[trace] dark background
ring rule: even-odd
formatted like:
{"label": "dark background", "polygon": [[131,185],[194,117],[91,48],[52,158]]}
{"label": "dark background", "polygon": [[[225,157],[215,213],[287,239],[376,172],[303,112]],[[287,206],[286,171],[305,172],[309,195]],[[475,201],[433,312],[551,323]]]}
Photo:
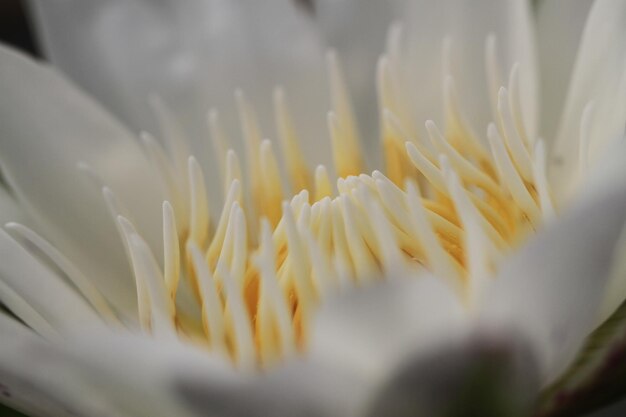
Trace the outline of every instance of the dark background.
{"label": "dark background", "polygon": [[13,45],[34,55],[39,55],[39,48],[37,48],[35,39],[32,34],[33,32],[27,18],[26,2],[22,0],[0,0],[0,42],[7,43]]}

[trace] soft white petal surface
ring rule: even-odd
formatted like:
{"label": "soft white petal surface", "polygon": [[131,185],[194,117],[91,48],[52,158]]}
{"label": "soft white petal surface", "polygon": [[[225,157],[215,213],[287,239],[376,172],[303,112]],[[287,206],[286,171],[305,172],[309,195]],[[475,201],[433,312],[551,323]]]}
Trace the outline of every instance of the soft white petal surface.
{"label": "soft white petal surface", "polygon": [[[552,177],[554,188],[562,195],[571,191],[573,186],[579,182],[579,172],[584,170],[586,164],[593,164],[603,152],[603,147],[613,139],[624,132],[626,120],[626,0],[598,0],[593,5],[583,33],[559,129],[554,146]],[[584,147],[584,164],[580,166],[580,138],[581,132],[587,136]],[[591,104],[590,111],[586,126],[581,127],[584,111]]]}
{"label": "soft white petal surface", "polygon": [[547,140],[553,140],[557,130],[562,110],[583,31],[589,10],[593,3],[593,0],[547,0],[539,2],[536,11],[536,36],[540,75],[540,89],[541,115],[540,136]]}
{"label": "soft white petal surface", "polygon": [[114,333],[108,330],[96,331],[92,328],[78,328],[61,343],[49,344],[31,334],[25,328],[0,315],[0,335],[8,341],[0,345],[0,375],[7,391],[17,398],[8,404],[19,406],[33,412],[34,416],[130,417],[151,416],[191,416],[177,398],[175,384],[178,373],[189,373],[191,369],[209,375],[212,379],[227,383],[227,377],[235,375],[228,366],[207,358],[206,354],[183,346],[155,342],[142,336]]}
{"label": "soft white petal surface", "polygon": [[[50,379],[60,375],[49,375],[47,380],[44,370],[45,364],[54,348],[39,337],[35,333],[1,311],[0,313],[0,362],[0,402],[33,417],[63,417],[76,416],[76,409],[68,402],[55,396],[46,389],[46,384],[52,385]],[[66,386],[72,386],[72,381],[65,381]]]}
{"label": "soft white petal surface", "polygon": [[47,67],[40,65],[9,49],[1,48],[0,53],[0,89],[2,96],[0,103],[0,159],[3,172],[21,203],[37,221],[45,236],[81,269],[116,306],[126,313],[133,313],[132,308],[135,304],[134,283],[114,223],[106,209],[99,185],[76,168],[79,162],[86,162],[107,186],[115,192],[136,223],[138,228],[159,254],[160,203],[161,196],[149,166],[132,136],[96,104]]}
{"label": "soft white petal surface", "polygon": [[409,352],[416,355],[420,352],[425,352],[442,342],[456,338],[463,330],[465,319],[462,306],[451,289],[441,280],[429,275],[418,277],[395,277],[403,284],[372,284],[372,288],[363,290],[353,289],[354,293],[332,299],[322,307],[316,317],[310,340],[311,355],[322,358],[338,367],[345,367],[362,373],[363,378],[371,380],[384,380],[403,356]]}
{"label": "soft white petal surface", "polygon": [[[92,326],[97,327],[102,325],[102,321],[85,300],[48,268],[36,259],[7,234],[4,230],[0,230],[0,257],[3,261],[0,266],[0,299],[25,322],[44,336],[53,336],[54,332],[65,333],[75,325]],[[24,302],[31,308],[25,307]]]}
{"label": "soft white petal surface", "polygon": [[0,224],[4,224],[10,221],[18,221],[22,223],[27,223],[29,222],[27,214],[19,205],[15,198],[10,194],[8,190],[1,186],[0,187]]}
{"label": "soft white petal surface", "polygon": [[577,352],[585,338],[597,323],[596,319],[603,297],[614,254],[614,249],[626,220],[626,185],[622,179],[621,184],[595,194],[594,198],[583,198],[530,240],[527,245],[503,264],[498,277],[486,295],[482,317],[488,325],[499,325],[506,328],[513,327],[525,332],[532,342],[541,362],[544,382],[549,383],[561,373]]}
{"label": "soft white petal surface", "polygon": [[235,121],[236,113],[233,96],[234,89],[241,88],[257,108],[264,133],[276,137],[270,123],[274,120],[271,102],[273,88],[280,83],[286,88],[296,119],[296,128],[302,133],[307,154],[316,162],[326,155],[324,119],[328,104],[323,52],[318,34],[313,31],[306,11],[291,0],[243,1],[216,0],[198,1],[105,0],[96,2],[77,0],[51,2],[45,0],[34,2],[45,45],[52,61],[136,129],[154,130],[153,117],[146,105],[149,95],[155,93],[161,96],[175,112],[193,142],[192,151],[203,161],[211,149],[208,145],[207,113],[213,106],[219,110],[230,137],[237,138],[240,133]]}

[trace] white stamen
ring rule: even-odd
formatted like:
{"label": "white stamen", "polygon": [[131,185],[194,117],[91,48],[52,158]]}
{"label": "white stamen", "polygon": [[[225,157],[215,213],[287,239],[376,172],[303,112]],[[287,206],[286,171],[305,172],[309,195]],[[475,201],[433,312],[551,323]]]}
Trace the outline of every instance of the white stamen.
{"label": "white stamen", "polygon": [[223,307],[216,287],[216,283],[213,276],[196,245],[192,240],[187,243],[187,249],[191,256],[192,263],[199,287],[202,306],[203,321],[206,328],[212,348],[221,354],[226,354],[225,335],[225,325],[222,311]]}
{"label": "white stamen", "polygon": [[150,328],[152,333],[158,338],[162,338],[170,340],[177,340],[175,326],[172,320],[174,315],[170,308],[169,299],[164,284],[164,280],[161,271],[148,246],[137,234],[133,234],[128,237],[135,275],[139,277],[146,285],[150,300],[150,307],[151,315],[150,320],[151,324]]}
{"label": "white stamen", "polygon": [[278,284],[278,280],[275,270],[275,259],[276,255],[270,227],[268,221],[264,220],[261,225],[261,251],[256,260],[256,264],[259,269],[261,277],[261,284],[264,291],[268,296],[275,318],[282,344],[282,353],[287,356],[291,356],[295,351],[295,335],[293,329],[291,314],[284,294]]}
{"label": "white stamen", "polygon": [[162,205],[163,219],[164,264],[164,274],[165,284],[168,290],[171,302],[175,303],[176,296],[180,275],[180,253],[179,240],[176,225],[174,210],[169,201],[164,201]]}
{"label": "white stamen", "polygon": [[499,91],[498,96],[498,113],[501,126],[507,146],[510,152],[516,167],[523,179],[530,181],[532,178],[532,164],[529,155],[522,138],[517,130],[511,111],[509,94],[506,88],[502,87]]}
{"label": "white stamen", "polygon": [[542,211],[544,220],[550,220],[555,214],[554,209],[549,191],[546,169],[547,160],[545,146],[543,140],[540,139],[535,142],[534,151],[533,176],[535,185],[537,189],[541,211]]}
{"label": "white stamen", "polygon": [[332,187],[326,167],[323,165],[317,165],[315,172],[315,200],[318,201],[326,197],[332,196]]}
{"label": "white stamen", "polygon": [[207,239],[209,231],[210,217],[208,209],[208,201],[204,176],[200,166],[192,155],[188,160],[188,172],[190,195],[190,238],[198,245],[202,247]]}
{"label": "white stamen", "polygon": [[494,159],[499,173],[502,180],[510,192],[513,198],[520,207],[529,217],[532,223],[536,224],[541,216],[541,214],[534,200],[526,188],[521,177],[515,168],[493,122],[488,128],[488,137]]}
{"label": "white stamen", "polygon": [[304,313],[310,312],[314,301],[314,294],[309,277],[309,271],[310,265],[307,256],[305,256],[303,243],[299,235],[292,207],[287,203],[283,203],[283,216],[287,237],[289,252],[289,264],[293,267],[294,282],[300,305]]}
{"label": "white stamen", "polygon": [[341,131],[346,135],[345,141],[347,142],[346,148],[359,153],[358,156],[360,159],[360,154],[359,135],[350,98],[347,87],[339,61],[336,52],[331,50],[326,55],[329,77],[333,112],[337,115]]}
{"label": "white stamen", "polygon": [[156,175],[160,179],[165,195],[179,214],[177,217],[177,225],[179,229],[183,230],[187,229],[189,221],[188,214],[188,199],[180,193],[185,185],[186,179],[177,174],[181,171],[177,171],[162,147],[151,135],[143,131],[140,135],[146,153]]}
{"label": "white stamen", "polygon": [[431,225],[427,219],[425,210],[419,197],[419,193],[416,189],[417,185],[407,180],[407,200],[411,215],[411,221],[409,224],[414,228],[414,236],[418,239],[426,257],[428,265],[436,276],[440,276],[450,280],[457,289],[461,284],[461,274],[448,253],[442,247]]}
{"label": "white stamen", "polygon": [[216,272],[220,277],[223,283],[229,309],[233,320],[234,334],[238,365],[243,369],[253,369],[255,365],[256,357],[252,327],[246,309],[240,286],[235,282],[230,273],[222,262],[218,262]]}
{"label": "white stamen", "polygon": [[281,87],[274,90],[274,104],[276,119],[276,124],[283,151],[284,159],[286,163],[293,191],[297,192],[303,189],[308,189],[311,185],[310,173],[301,149],[295,129],[292,117],[289,111],[289,107],[286,101],[285,92]]}

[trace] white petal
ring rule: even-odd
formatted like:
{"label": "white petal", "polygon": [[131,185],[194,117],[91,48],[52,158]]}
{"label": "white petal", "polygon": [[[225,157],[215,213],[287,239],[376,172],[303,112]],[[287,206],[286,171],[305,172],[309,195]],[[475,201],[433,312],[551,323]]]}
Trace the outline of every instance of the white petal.
{"label": "white petal", "polygon": [[584,109],[593,101],[593,110],[588,127],[588,161],[593,164],[610,140],[623,133],[626,121],[626,0],[599,0],[594,3],[582,35],[582,39],[571,78],[569,89],[555,142],[551,178],[555,189],[562,190],[561,194],[571,191],[572,181],[577,179],[578,162],[581,158],[579,154],[579,140]]}
{"label": "white petal", "polygon": [[16,200],[4,187],[0,186],[0,224],[4,224],[10,221],[17,221],[23,223],[29,222],[27,213],[21,208]]}
{"label": "white petal", "polygon": [[548,383],[558,376],[572,359],[595,324],[599,306],[602,300],[616,243],[626,220],[626,186],[623,181],[621,185],[603,189],[602,193],[596,193],[593,199],[583,198],[560,217],[531,239],[520,251],[501,266],[499,275],[485,298],[486,302],[482,315],[486,323],[518,328],[526,333],[534,348],[540,355],[544,383]]}
{"label": "white petal", "polygon": [[[53,347],[37,336],[32,331],[0,311],[0,336],[2,340],[0,347],[0,402],[5,404],[30,416],[48,417],[62,417],[79,416],[73,405],[47,391],[43,378],[38,378],[44,371],[42,365],[51,357],[47,353],[53,351]],[[69,386],[73,385],[71,381],[64,381]]]}
{"label": "white petal", "polygon": [[202,159],[208,154],[206,119],[209,108],[216,107],[220,112],[220,118],[232,137],[238,137],[233,92],[240,87],[258,109],[264,132],[272,131],[268,125],[274,120],[271,110],[271,93],[276,84],[283,84],[292,100],[297,130],[303,133],[305,150],[316,160],[320,155],[320,138],[325,137],[325,114],[327,102],[323,56],[319,38],[304,11],[291,0],[243,1],[214,0],[206,1],[159,1],[141,0],[132,2],[110,1],[86,2],[79,0],[56,2],[35,0],[37,15],[46,47],[52,61],[107,105],[134,128],[153,130],[153,118],[145,104],[150,93],[158,93],[171,107],[192,139],[192,151]]}
{"label": "white petal", "polygon": [[431,276],[406,277],[383,284],[373,285],[369,288],[332,299],[322,306],[315,319],[310,340],[311,355],[339,367],[358,371],[365,379],[376,381],[384,380],[399,361],[410,355],[425,353],[442,342],[458,337],[463,331],[465,318],[461,302],[443,282]]}
{"label": "white petal", "polygon": [[[218,407],[219,415],[226,417],[242,417],[257,414],[260,409],[267,415],[281,417],[328,416],[422,416],[449,415],[451,403],[466,409],[470,404],[459,404],[472,381],[470,376],[485,363],[501,371],[497,385],[504,393],[514,392],[516,412],[532,404],[537,386],[533,378],[533,360],[519,340],[477,333],[470,336],[470,329],[463,320],[461,308],[456,298],[440,280],[425,277],[405,277],[339,297],[323,307],[312,334],[309,347],[302,360],[280,365],[264,374],[234,383],[218,385],[201,374],[181,379],[182,395],[199,411]],[[478,389],[488,388],[490,381],[484,381]]]}
{"label": "white petal", "polygon": [[280,365],[266,373],[242,377],[229,381],[218,382],[209,375],[203,375],[196,372],[180,376],[177,385],[182,398],[202,417],[210,411],[221,417],[245,417],[257,415],[264,415],[276,417],[332,417],[336,416],[355,417],[363,416],[371,393],[371,387],[359,380],[357,376],[344,373],[323,362],[306,360]]}
{"label": "white petal", "polygon": [[2,92],[0,103],[0,159],[3,172],[18,198],[40,224],[45,236],[79,267],[117,307],[128,313],[135,303],[134,285],[114,223],[107,211],[99,189],[75,168],[79,162],[86,162],[117,195],[135,219],[141,232],[153,245],[156,253],[160,253],[160,196],[148,165],[131,135],[96,104],[50,70],[6,48],[0,50],[0,88]]}
{"label": "white petal", "polygon": [[[222,386],[246,380],[247,376],[237,372],[227,363],[202,351],[181,345],[154,341],[144,336],[85,328],[79,329],[67,337],[64,344],[46,344],[6,317],[0,316],[0,333],[4,340],[0,347],[0,379],[20,401],[18,404],[30,405],[40,416],[129,417],[156,416],[169,417],[173,416],[188,417],[193,415],[184,406],[177,387],[180,381],[191,375],[202,375],[215,386]],[[214,415],[214,409],[208,408],[197,415]],[[49,413],[39,411],[45,406],[51,406]],[[67,413],[56,413],[60,409]]]}
{"label": "white petal", "polygon": [[[0,291],[0,299],[25,322],[37,331],[42,319],[54,330],[63,334],[76,325],[101,326],[103,323],[86,301],[58,276],[32,256],[4,231],[0,230],[0,284],[3,284]],[[44,336],[52,335],[47,327],[42,327],[45,331]],[[25,310],[24,301],[31,308]],[[14,308],[14,302],[20,303]],[[17,301],[16,297],[23,301]]]}
{"label": "white petal", "polygon": [[555,136],[564,102],[585,23],[593,1],[587,0],[552,0],[539,2],[536,21],[537,47],[540,71],[541,135],[544,139],[552,140]]}

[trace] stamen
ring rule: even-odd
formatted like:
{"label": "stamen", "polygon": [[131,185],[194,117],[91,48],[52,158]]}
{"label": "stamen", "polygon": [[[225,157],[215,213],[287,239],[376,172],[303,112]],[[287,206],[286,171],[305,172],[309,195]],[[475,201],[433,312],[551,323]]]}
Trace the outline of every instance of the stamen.
{"label": "stamen", "polygon": [[232,320],[235,351],[237,364],[243,369],[253,369],[256,364],[256,356],[252,328],[245,306],[240,286],[235,281],[223,263],[218,262],[216,272],[224,286],[227,306],[226,309],[228,318]]}
{"label": "stamen", "polygon": [[203,246],[208,237],[210,220],[204,175],[198,163],[192,155],[188,161],[188,171],[191,206],[190,217],[190,239],[194,241],[198,246]]}
{"label": "stamen", "polygon": [[[338,58],[334,50],[327,53],[327,63],[329,75],[333,116],[329,116],[329,125],[333,142],[333,153],[335,156],[335,161],[337,173],[340,177],[345,177],[349,175],[357,175],[364,171],[364,165],[361,147],[359,143],[359,134],[356,125],[354,113]],[[340,161],[341,158],[350,159],[346,161]]]}
{"label": "stamen", "polygon": [[201,254],[199,249],[193,241],[187,242],[187,248],[191,256],[193,271],[199,284],[200,294],[202,309],[202,317],[205,334],[207,335],[211,348],[221,354],[226,354],[227,350],[225,342],[225,326],[223,314],[223,306],[216,287],[216,282]]}
{"label": "stamen", "polygon": [[169,294],[170,301],[175,312],[175,303],[177,290],[180,277],[180,253],[179,240],[176,226],[176,222],[173,208],[169,202],[165,201],[162,206],[163,216],[163,231],[164,253],[164,274],[165,284]]}
{"label": "stamen", "polygon": [[160,270],[147,244],[136,234],[131,234],[127,236],[136,277],[140,277],[146,287],[149,299],[150,313],[150,330],[156,337],[161,338],[176,340],[175,333],[176,335],[175,326],[172,319],[174,312],[170,311],[168,299],[164,284],[164,280]]}
{"label": "stamen", "polygon": [[[418,137],[405,87],[400,25],[389,30],[388,54],[379,60],[377,77],[383,150],[388,171],[384,174],[376,170],[367,175],[348,90],[335,52],[327,54],[332,104],[328,119],[336,176],[335,188],[324,165],[317,166],[312,177],[300,146],[283,89],[274,90],[274,110],[284,163],[291,183],[282,184],[278,160],[270,140],[263,140],[253,107],[239,90],[235,93],[246,153],[245,189],[240,163],[213,110],[208,113],[208,124],[224,185],[224,204],[213,232],[208,208],[209,202],[202,169],[195,158],[186,156],[186,179],[177,161],[186,148],[174,119],[161,102],[154,105],[169,142],[169,155],[151,136],[144,134],[142,140],[167,197],[163,205],[164,264],[162,273],[149,250],[125,216],[124,206],[87,165],[83,170],[101,190],[120,233],[135,275],[141,328],[162,337],[179,336],[229,357],[242,368],[267,367],[306,348],[309,327],[318,304],[330,295],[355,285],[366,285],[376,279],[406,277],[423,268],[448,281],[471,308],[479,304],[485,283],[492,277],[503,254],[554,212],[546,175],[546,153],[543,142],[530,137],[523,119],[518,65],[513,66],[506,88],[502,86],[494,34],[486,38],[485,51],[488,84],[496,121],[487,127],[488,150],[465,120],[454,84],[450,39],[443,44],[443,96],[446,125],[443,134],[432,120],[425,123],[428,137]],[[74,272],[57,253],[23,230],[18,229],[69,276]],[[189,281],[201,310],[191,312],[186,308],[181,276]],[[587,159],[589,109],[581,124],[581,166]]]}
{"label": "stamen", "polygon": [[[240,184],[242,181],[242,175],[239,160],[236,153],[232,150],[228,150],[226,156],[226,164],[225,185],[224,190],[225,188],[227,194],[233,182],[238,181]],[[239,201],[241,198],[239,196]]]}
{"label": "stamen", "polygon": [[520,136],[527,150],[532,148],[533,143],[527,132],[526,125],[524,118],[524,114],[522,111],[522,99],[520,91],[519,71],[520,65],[517,61],[513,66],[510,74],[508,87],[509,95],[509,104],[515,123],[516,130]]}
{"label": "stamen", "polygon": [[547,160],[545,146],[543,140],[537,140],[535,143],[534,152],[535,158],[533,166],[533,175],[539,198],[540,206],[543,213],[544,220],[550,220],[555,214],[555,213],[550,194],[546,172],[546,168]]}
{"label": "stamen", "polygon": [[278,330],[281,342],[280,349],[283,355],[290,356],[294,353],[295,341],[295,337],[291,315],[284,295],[278,284],[278,279],[275,272],[275,263],[276,253],[274,247],[270,226],[267,221],[262,221],[261,228],[261,250],[259,254],[256,258],[256,264],[260,272],[262,293],[267,295],[268,302],[268,304],[272,307]]}
{"label": "stamen", "polygon": [[179,172],[173,165],[160,144],[147,132],[142,132],[140,135],[144,148],[157,176],[162,184],[162,188],[176,210],[180,214],[177,218],[177,225],[180,230],[187,230],[189,223],[189,219],[187,214],[189,210],[187,197],[182,194],[181,190],[184,190],[184,185],[185,179],[181,179],[177,173]]}
{"label": "stamen", "polygon": [[528,217],[533,224],[537,224],[540,218],[540,211],[524,183],[518,172],[515,168],[501,139],[494,124],[490,124],[488,128],[488,138],[500,177],[506,185],[511,193],[512,197]]}
{"label": "stamen", "polygon": [[271,224],[275,227],[281,217],[281,204],[283,200],[283,193],[281,185],[281,177],[279,171],[277,162],[269,140],[264,140],[261,144],[260,148],[261,186],[260,194],[261,198],[259,215],[268,218]]}
{"label": "stamen", "polygon": [[[313,307],[316,295],[309,279],[309,263],[304,251],[304,247],[298,232],[292,207],[288,203],[283,203],[283,216],[288,245],[288,261],[293,273],[293,279],[298,298],[299,306],[302,312],[302,316],[306,317]],[[303,322],[303,327],[307,324]]]}
{"label": "stamen", "polygon": [[146,284],[144,275],[140,267],[134,264],[138,263],[133,254],[130,244],[130,237],[136,233],[133,226],[127,219],[122,216],[116,216],[116,222],[126,250],[130,265],[133,267],[136,284],[139,323],[144,331],[150,332],[152,324],[150,298]]}
{"label": "stamen", "polygon": [[492,114],[494,115],[498,114],[498,94],[499,88],[503,85],[500,65],[498,61],[497,46],[497,39],[494,33],[490,33],[487,37],[485,43],[485,52],[486,72],[487,76],[490,102],[492,110]]}
{"label": "stamen", "polygon": [[315,201],[319,201],[326,197],[332,196],[332,186],[325,165],[317,165],[315,172]]}
{"label": "stamen", "polygon": [[304,189],[310,189],[312,185],[311,176],[300,146],[286,100],[285,93],[282,88],[277,88],[274,92],[274,105],[276,117],[276,123],[283,150],[288,172],[292,187],[294,193]]}
{"label": "stamen", "polygon": [[215,268],[219,256],[222,250],[231,211],[235,204],[240,204],[241,194],[240,180],[234,180],[231,184],[222,210],[221,215],[212,240],[207,253],[207,259],[211,267]]}
{"label": "stamen", "polygon": [[524,143],[516,127],[511,110],[509,92],[503,87],[499,89],[498,100],[498,109],[499,119],[506,143],[518,171],[523,179],[527,181],[532,181],[532,164]]}

